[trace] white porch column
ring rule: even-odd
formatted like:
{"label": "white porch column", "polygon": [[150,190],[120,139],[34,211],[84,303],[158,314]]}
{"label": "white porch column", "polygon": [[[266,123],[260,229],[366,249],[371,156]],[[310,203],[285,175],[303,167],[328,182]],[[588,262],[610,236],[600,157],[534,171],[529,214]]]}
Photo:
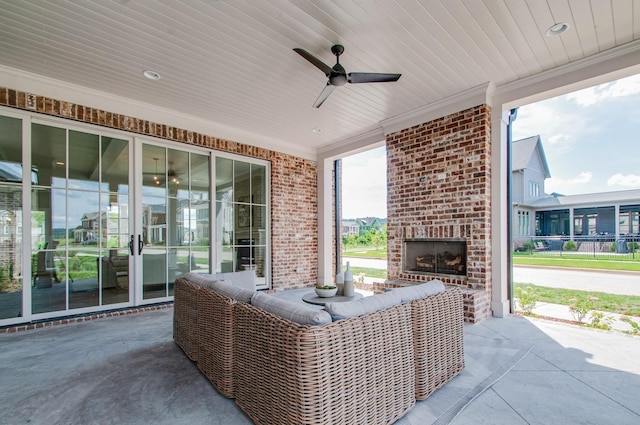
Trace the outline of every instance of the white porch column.
{"label": "white porch column", "polygon": [[[506,174],[507,162],[507,127],[509,116],[509,111],[505,111],[500,114],[496,113],[492,114],[491,137],[491,180],[491,211],[492,257],[491,308],[493,317],[506,317],[510,312],[510,306],[507,289],[509,272],[508,268],[507,255],[511,255],[510,249],[511,241],[507,241],[507,208],[513,208],[507,205],[507,178]],[[498,107],[493,112],[499,112]]]}
{"label": "white porch column", "polygon": [[333,267],[333,223],[334,221],[332,212],[333,198],[333,180],[332,176],[333,164],[333,160],[329,159],[319,159],[317,164],[318,182],[317,188],[318,192],[317,198],[318,200],[318,266],[317,281],[319,285],[327,285],[333,283],[334,270]]}
{"label": "white porch column", "polygon": [[614,208],[614,212],[615,228],[614,233],[615,231],[615,237],[616,241],[621,238],[620,237],[620,204],[616,204]]}
{"label": "white porch column", "polygon": [[569,220],[570,224],[569,229],[570,229],[570,233],[569,235],[571,241],[572,239],[573,241],[575,232],[574,225],[574,209],[575,208],[571,207],[569,209]]}

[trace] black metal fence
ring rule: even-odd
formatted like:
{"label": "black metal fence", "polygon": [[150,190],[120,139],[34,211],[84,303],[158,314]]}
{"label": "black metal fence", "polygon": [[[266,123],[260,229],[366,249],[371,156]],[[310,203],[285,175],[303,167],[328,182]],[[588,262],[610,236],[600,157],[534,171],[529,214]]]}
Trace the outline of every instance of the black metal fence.
{"label": "black metal fence", "polygon": [[538,256],[559,256],[581,258],[586,258],[628,260],[640,260],[640,235],[629,235],[596,234],[587,236],[575,236],[571,238],[567,236],[550,236],[518,237],[513,243],[513,251],[532,254]]}

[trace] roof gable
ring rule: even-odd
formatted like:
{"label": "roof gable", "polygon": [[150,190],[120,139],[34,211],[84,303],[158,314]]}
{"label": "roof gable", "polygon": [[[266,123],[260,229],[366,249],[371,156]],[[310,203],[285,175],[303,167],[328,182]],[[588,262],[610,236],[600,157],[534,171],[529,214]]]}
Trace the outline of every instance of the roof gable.
{"label": "roof gable", "polygon": [[540,137],[538,134],[524,139],[517,140],[512,142],[512,171],[524,170],[525,169],[530,168],[531,161],[534,156],[538,155],[543,168],[542,170],[546,179],[547,178],[551,177],[550,170],[546,158]]}

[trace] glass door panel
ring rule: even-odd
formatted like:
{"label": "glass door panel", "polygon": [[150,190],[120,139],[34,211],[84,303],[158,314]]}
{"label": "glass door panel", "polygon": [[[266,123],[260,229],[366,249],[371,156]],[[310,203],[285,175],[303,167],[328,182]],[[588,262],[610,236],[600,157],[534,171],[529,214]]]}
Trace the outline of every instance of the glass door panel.
{"label": "glass door panel", "polygon": [[23,259],[22,193],[23,170],[22,163],[22,119],[0,116],[0,172],[1,176],[0,193],[0,320],[22,317],[24,313],[22,308],[23,288],[22,272],[24,264]]}
{"label": "glass door panel", "polygon": [[[65,254],[66,238],[56,255],[59,259],[59,263],[66,272],[65,277],[68,281],[69,309],[81,308],[100,305],[100,284],[98,270],[105,237],[103,230],[107,218],[100,206],[101,197],[99,191],[93,191],[67,190],[67,199],[69,206],[76,205],[68,210],[67,221],[69,231],[73,236],[73,240]],[[65,260],[69,260],[66,268],[64,266]],[[61,195],[61,201],[66,200]],[[95,156],[98,152],[96,147]]]}
{"label": "glass door panel", "polygon": [[168,166],[167,179],[168,193],[167,224],[168,236],[167,240],[168,254],[167,258],[168,296],[172,296],[174,283],[176,278],[185,274],[189,271],[190,260],[189,262],[190,253],[189,248],[195,236],[195,212],[190,209],[190,200],[189,153],[173,149],[167,149],[167,158]]}
{"label": "glass door panel", "polygon": [[166,297],[167,276],[166,275],[167,247],[166,243],[167,237],[167,201],[166,197],[160,197],[144,196],[142,202],[143,220],[142,235],[144,246],[142,253],[142,271],[143,299]]}
{"label": "glass door panel", "polygon": [[[0,319],[23,317],[22,306],[23,289],[22,268],[24,263],[22,251],[23,247],[22,234],[22,187],[2,184],[0,188],[0,197],[2,201],[0,208]],[[6,164],[1,163],[0,167]]]}
{"label": "glass door panel", "polygon": [[[33,188],[31,194],[31,250],[32,310],[34,314],[67,309],[66,296],[66,255],[60,256],[60,250],[66,250],[66,191],[61,189],[41,188]],[[61,247],[60,242],[64,243]]]}
{"label": "glass door panel", "polygon": [[142,144],[143,175],[142,202],[142,235],[145,245],[142,255],[143,299],[148,299],[172,296],[174,280],[190,271],[200,271],[206,273],[210,271],[209,225],[210,209],[210,167],[209,156],[147,144]]}
{"label": "glass door panel", "polygon": [[131,231],[129,219],[129,142],[125,140],[37,124],[32,124],[32,165],[36,183],[32,190],[32,276],[33,280],[32,309],[33,314],[64,310],[85,309],[110,304],[130,302],[128,244]]}
{"label": "glass door panel", "polygon": [[215,231],[216,261],[215,268],[217,272],[224,272],[248,270],[255,270],[259,287],[267,287],[268,253],[267,167],[263,165],[244,161],[225,158],[216,158],[216,208]]}
{"label": "glass door panel", "polygon": [[216,272],[233,272],[235,267],[233,257],[234,234],[233,205],[231,202],[216,202],[216,218],[215,222],[216,238],[216,242],[215,246],[216,250]]}

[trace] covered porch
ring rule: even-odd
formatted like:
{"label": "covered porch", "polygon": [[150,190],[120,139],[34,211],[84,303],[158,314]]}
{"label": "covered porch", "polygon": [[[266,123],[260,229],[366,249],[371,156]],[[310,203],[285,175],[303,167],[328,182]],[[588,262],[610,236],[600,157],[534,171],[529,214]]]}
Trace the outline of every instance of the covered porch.
{"label": "covered porch", "polygon": [[[15,167],[3,184],[6,215],[1,267],[22,279],[22,299],[0,314],[0,326],[88,312],[84,306],[73,303],[70,273],[51,274],[48,262],[30,268],[28,260],[40,250],[62,252],[67,272],[76,251],[92,250],[101,258],[112,245],[118,257],[128,257],[131,269],[98,278],[99,271],[110,267],[91,260],[91,271],[104,295],[88,309],[96,311],[171,301],[173,279],[191,269],[257,268],[266,288],[283,290],[332,282],[335,275],[336,205],[335,160],[382,144],[388,148],[389,280],[417,282],[430,277],[404,272],[400,260],[405,238],[462,239],[467,243],[465,276],[448,277],[446,282],[471,291],[467,301],[468,322],[478,322],[490,316],[503,317],[510,313],[508,286],[508,127],[513,107],[637,73],[640,69],[636,2],[591,2],[585,9],[534,2],[511,3],[502,1],[374,4],[369,9],[349,2],[343,8],[321,2],[254,5],[219,2],[180,4],[124,2],[106,7],[97,1],[65,5],[2,1],[6,33],[0,73],[0,112],[16,123],[16,149],[3,161],[35,165],[36,182],[29,172]],[[67,178],[87,193],[66,192],[68,197],[90,193],[95,205],[107,206],[119,234],[108,243],[102,238],[116,231],[96,221],[101,238],[85,237],[84,245],[53,245],[80,228],[61,213],[57,224],[52,220],[56,185],[44,177]],[[232,205],[213,227],[205,223],[225,195],[212,182],[219,158],[261,171],[262,190],[229,198]],[[317,68],[327,71],[338,58],[350,70],[403,74],[399,80],[382,84],[361,84],[337,88],[319,109],[312,101],[328,79]],[[64,285],[65,303],[42,310],[32,303],[32,275],[44,275],[40,286]],[[151,187],[159,165],[165,181],[174,184],[163,203],[146,202],[145,188]],[[45,149],[50,146],[54,129],[69,156],[52,159]],[[102,150],[94,149],[95,163],[78,160],[89,144],[85,138],[100,140]],[[191,178],[190,206],[181,209],[181,221],[172,216],[184,202],[180,191]],[[124,301],[108,298],[106,282],[113,282],[128,295]],[[158,252],[145,269],[141,245],[158,244]],[[36,233],[34,213],[43,215],[45,235]],[[332,44],[345,47],[340,59],[331,54]],[[127,158],[115,163],[115,152],[130,152]],[[14,296],[20,283],[17,278],[9,290]],[[145,289],[145,275],[153,281]],[[150,206],[165,208],[155,214]]]}

